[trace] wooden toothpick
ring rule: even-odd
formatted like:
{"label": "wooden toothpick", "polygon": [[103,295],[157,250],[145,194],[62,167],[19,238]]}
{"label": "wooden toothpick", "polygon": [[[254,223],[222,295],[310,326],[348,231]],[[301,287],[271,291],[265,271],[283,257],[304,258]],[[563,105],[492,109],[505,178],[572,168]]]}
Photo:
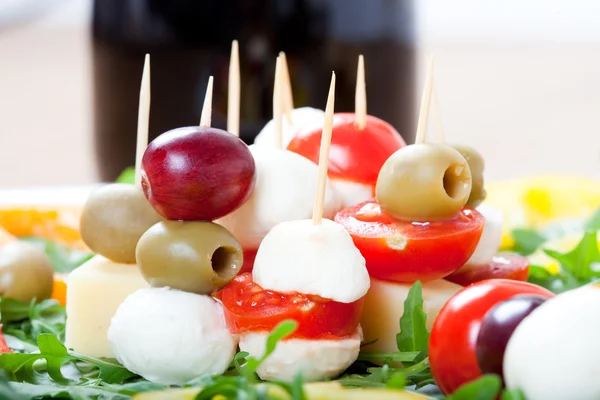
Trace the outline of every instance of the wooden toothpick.
{"label": "wooden toothpick", "polygon": [[357,125],[359,130],[365,129],[366,124],[367,110],[366,89],[366,85],[364,63],[364,58],[362,54],[360,54],[358,60],[357,75],[355,97],[355,116]]}
{"label": "wooden toothpick", "polygon": [[283,82],[283,86],[284,110],[287,122],[291,125],[293,123],[292,118],[292,111],[294,107],[293,96],[290,74],[286,56],[284,52],[280,52],[279,55],[282,61]]}
{"label": "wooden toothpick", "polygon": [[321,225],[325,198],[329,156],[331,141],[333,122],[335,95],[335,89],[336,77],[333,71],[332,75],[325,113],[324,126],[323,126],[319,158],[317,188],[313,208],[313,213],[312,220],[314,225]]}
{"label": "wooden toothpick", "polygon": [[283,90],[282,61],[281,57],[277,57],[276,63],[273,96],[273,121],[275,128],[275,145],[278,149],[282,148],[283,114]]}
{"label": "wooden toothpick", "polygon": [[434,121],[434,127],[436,139],[437,143],[444,143],[444,135],[442,125],[437,92],[435,84],[435,78],[434,80],[432,98],[432,112]]}
{"label": "wooden toothpick", "polygon": [[240,113],[240,75],[239,50],[238,41],[234,40],[232,43],[229,69],[228,88],[228,100],[227,123],[227,131],[239,137]]}
{"label": "wooden toothpick", "polygon": [[415,139],[415,143],[424,143],[429,115],[429,111],[431,102],[431,98],[433,85],[433,78],[434,60],[433,56],[429,56],[428,65],[426,78],[421,101],[417,130]]}
{"label": "wooden toothpick", "polygon": [[202,127],[210,127],[211,125],[212,104],[213,84],[213,76],[210,76],[208,82],[204,102],[201,114],[200,125]]}
{"label": "wooden toothpick", "polygon": [[149,123],[149,116],[151,95],[150,90],[150,55],[146,53],[141,82],[139,101],[137,134],[135,170],[135,184],[141,186],[141,167],[143,155],[148,145]]}

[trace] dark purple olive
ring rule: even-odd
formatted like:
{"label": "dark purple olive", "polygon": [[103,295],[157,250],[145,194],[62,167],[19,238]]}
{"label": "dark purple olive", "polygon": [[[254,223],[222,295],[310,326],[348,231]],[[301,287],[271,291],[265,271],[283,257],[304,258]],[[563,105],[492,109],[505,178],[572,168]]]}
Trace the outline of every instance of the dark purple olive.
{"label": "dark purple olive", "polygon": [[481,370],[484,374],[496,374],[503,377],[503,358],[507,344],[512,334],[521,321],[540,305],[546,301],[546,298],[536,295],[517,295],[492,307],[486,314],[482,320],[476,344],[476,355],[479,366]]}

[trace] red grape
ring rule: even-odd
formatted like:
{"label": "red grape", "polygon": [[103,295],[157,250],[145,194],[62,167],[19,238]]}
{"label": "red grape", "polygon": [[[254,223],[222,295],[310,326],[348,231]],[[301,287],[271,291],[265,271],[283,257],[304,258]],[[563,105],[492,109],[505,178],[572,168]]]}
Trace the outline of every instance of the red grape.
{"label": "red grape", "polygon": [[548,299],[539,295],[527,294],[515,296],[496,305],[489,310],[482,320],[477,340],[476,349],[476,355],[479,366],[483,373],[496,374],[503,377],[503,360],[506,347],[510,338],[514,331],[523,319]]}
{"label": "red grape", "polygon": [[147,198],[156,211],[166,219],[190,221],[210,221],[225,216],[239,207],[246,201],[254,189],[256,177],[254,160],[246,144],[236,136],[220,129],[199,127],[184,127],[167,131],[159,136],[148,145],[142,160],[142,187]]}

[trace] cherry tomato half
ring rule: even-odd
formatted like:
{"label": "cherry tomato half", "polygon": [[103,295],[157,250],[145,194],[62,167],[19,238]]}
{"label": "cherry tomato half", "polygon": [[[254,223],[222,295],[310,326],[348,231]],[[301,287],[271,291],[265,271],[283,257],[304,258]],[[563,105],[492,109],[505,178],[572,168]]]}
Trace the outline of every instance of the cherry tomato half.
{"label": "cherry tomato half", "polygon": [[266,290],[253,282],[251,274],[247,273],[238,276],[220,291],[216,295],[223,303],[225,318],[228,329],[234,334],[249,331],[271,331],[281,322],[288,319],[295,320],[298,324],[297,330],[287,338],[334,339],[350,335],[354,333],[360,321],[364,300],[360,299],[352,303],[341,303],[315,296],[297,293],[293,294],[284,294]]}
{"label": "cherry tomato half", "polygon": [[553,293],[539,286],[525,282],[502,279],[492,279],[475,283],[464,288],[453,296],[449,300],[440,311],[435,321],[430,334],[429,349],[429,358],[432,375],[437,385],[444,394],[450,394],[463,384],[478,378],[482,373],[478,365],[476,354],[477,341],[482,319],[493,306],[516,295],[525,294],[533,294],[548,298],[554,297]]}
{"label": "cherry tomato half", "polygon": [[367,269],[372,277],[383,280],[406,283],[441,279],[463,266],[475,250],[482,232],[485,218],[475,210],[464,208],[456,217],[447,220],[428,222],[408,222],[395,219],[383,212],[375,200],[370,200],[355,206],[344,209],[336,215],[335,221],[343,225],[352,237],[355,244],[365,259]]}
{"label": "cherry tomato half", "polygon": [[480,281],[490,279],[506,279],[520,281],[527,281],[529,270],[529,262],[527,258],[516,254],[497,254],[489,264],[483,265],[466,266],[445,278],[448,281],[464,286]]}
{"label": "cherry tomato half", "polygon": [[[356,124],[356,118],[354,113],[336,113],[334,116],[328,170],[329,177],[340,178],[353,182],[375,185],[380,169],[392,153],[407,145],[399,133],[388,123],[376,117],[367,115],[366,126],[361,130]],[[300,130],[288,145],[287,149],[318,163],[319,157],[322,132],[322,126],[311,125]]]}

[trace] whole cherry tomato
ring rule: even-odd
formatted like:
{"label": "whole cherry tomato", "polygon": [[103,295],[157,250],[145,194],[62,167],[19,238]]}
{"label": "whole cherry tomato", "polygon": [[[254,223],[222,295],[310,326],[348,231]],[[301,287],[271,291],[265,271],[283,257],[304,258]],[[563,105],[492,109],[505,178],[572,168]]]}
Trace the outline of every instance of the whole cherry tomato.
{"label": "whole cherry tomato", "polygon": [[444,394],[450,394],[463,384],[480,377],[482,373],[478,365],[476,354],[476,346],[482,319],[493,306],[516,295],[525,294],[534,294],[549,298],[554,297],[553,293],[539,286],[525,282],[502,279],[492,279],[478,282],[466,287],[451,297],[441,310],[435,321],[430,334],[429,351],[429,358],[432,375],[437,385]]}

